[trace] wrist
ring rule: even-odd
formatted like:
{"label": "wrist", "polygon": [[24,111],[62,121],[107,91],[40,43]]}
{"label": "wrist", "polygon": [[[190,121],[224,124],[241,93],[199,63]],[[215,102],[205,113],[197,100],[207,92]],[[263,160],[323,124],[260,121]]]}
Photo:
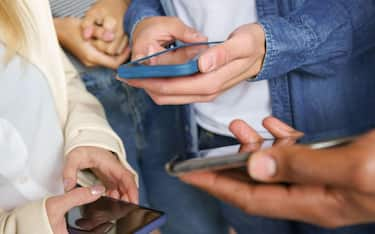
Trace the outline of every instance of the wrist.
{"label": "wrist", "polygon": [[259,24],[255,23],[257,24],[253,24],[252,34],[253,34],[255,45],[256,43],[256,50],[255,50],[257,57],[263,61],[266,53],[266,42],[265,33],[263,27]]}

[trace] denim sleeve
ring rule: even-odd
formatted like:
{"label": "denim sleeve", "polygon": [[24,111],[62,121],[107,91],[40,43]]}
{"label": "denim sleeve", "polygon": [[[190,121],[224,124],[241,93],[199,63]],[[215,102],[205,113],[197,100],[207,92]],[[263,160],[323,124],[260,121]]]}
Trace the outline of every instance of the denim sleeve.
{"label": "denim sleeve", "polygon": [[124,21],[125,31],[129,36],[131,39],[135,28],[138,23],[144,19],[149,17],[165,15],[161,4],[159,0],[133,0],[130,5],[125,16]]}
{"label": "denim sleeve", "polygon": [[255,80],[259,80],[270,79],[284,75],[293,70],[297,70],[301,72],[305,72],[319,76],[324,76],[329,75],[335,72],[335,66],[347,60],[351,55],[362,52],[375,44],[374,34],[375,20],[375,2],[372,0],[306,0],[304,4],[299,8],[285,16],[271,16],[263,18],[259,22],[265,30],[267,50],[262,70],[258,75]]}

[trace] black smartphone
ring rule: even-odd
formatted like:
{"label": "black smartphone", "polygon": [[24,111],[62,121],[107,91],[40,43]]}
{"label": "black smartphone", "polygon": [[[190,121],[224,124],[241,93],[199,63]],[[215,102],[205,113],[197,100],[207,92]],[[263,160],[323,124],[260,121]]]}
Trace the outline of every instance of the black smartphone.
{"label": "black smartphone", "polygon": [[140,206],[130,203],[108,197],[100,197],[97,201],[74,208],[69,211],[66,216],[67,227],[70,234],[108,234],[112,233],[121,234],[147,234],[163,225],[166,221],[166,216],[164,212]]}
{"label": "black smartphone", "polygon": [[[173,176],[177,176],[187,172],[207,170],[218,170],[245,167],[248,160],[252,153],[260,149],[271,147],[274,143],[274,140],[267,139],[269,140],[264,140],[260,147],[257,145],[234,145],[211,149],[207,149],[194,153],[190,153],[176,157],[176,158],[166,164],[166,171]],[[344,138],[324,141],[320,142],[310,142],[298,141],[296,142],[304,144],[314,149],[318,149],[342,146],[352,141],[355,137]]]}

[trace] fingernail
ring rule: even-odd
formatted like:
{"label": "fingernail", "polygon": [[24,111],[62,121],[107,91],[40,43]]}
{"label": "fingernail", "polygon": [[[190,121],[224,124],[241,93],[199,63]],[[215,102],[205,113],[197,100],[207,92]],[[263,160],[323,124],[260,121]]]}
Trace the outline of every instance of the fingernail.
{"label": "fingernail", "polygon": [[91,194],[95,196],[104,194],[105,192],[105,187],[100,185],[96,185],[96,186],[91,187]]}
{"label": "fingernail", "polygon": [[103,36],[103,39],[106,41],[112,41],[114,38],[114,33],[107,31],[106,31]]}
{"label": "fingernail", "polygon": [[63,182],[65,191],[69,191],[74,186],[73,183],[74,183],[72,179],[64,179]]}
{"label": "fingernail", "polygon": [[202,58],[202,72],[210,72],[214,70],[216,65],[215,64],[215,56],[211,55],[208,55]]}
{"label": "fingernail", "polygon": [[277,169],[276,161],[270,156],[262,156],[258,158],[257,158],[252,161],[251,160],[250,168],[250,172],[251,176],[255,179],[262,180],[266,180],[276,175]]}
{"label": "fingernail", "polygon": [[92,35],[92,29],[90,26],[89,28],[85,28],[84,31],[84,35],[85,39],[87,39],[91,37]]}

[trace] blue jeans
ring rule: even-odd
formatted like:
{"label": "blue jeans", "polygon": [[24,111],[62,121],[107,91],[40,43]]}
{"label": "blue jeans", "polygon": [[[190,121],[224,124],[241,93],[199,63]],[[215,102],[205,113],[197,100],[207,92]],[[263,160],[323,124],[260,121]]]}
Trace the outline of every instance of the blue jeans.
{"label": "blue jeans", "polygon": [[163,234],[216,234],[227,233],[227,225],[220,213],[217,200],[197,189],[183,183],[176,178],[170,176],[164,171],[165,163],[177,155],[185,151],[184,135],[183,131],[184,125],[180,118],[180,106],[158,106],[141,90],[129,87],[116,80],[114,71],[106,69],[87,69],[82,71],[81,76],[88,90],[100,100],[104,107],[110,124],[124,142],[127,153],[127,160],[138,173],[140,181],[140,203],[166,212],[168,216],[168,222],[162,229]]}
{"label": "blue jeans", "polygon": [[[226,222],[236,230],[237,234],[318,234],[367,234],[374,233],[375,228],[375,224],[361,225],[336,229],[326,229],[304,223],[274,219],[252,216],[249,215],[236,208],[222,202],[219,205],[222,213],[225,218]],[[229,137],[217,135],[200,128],[198,137],[200,149],[214,148],[228,145],[239,144],[235,139]]]}

